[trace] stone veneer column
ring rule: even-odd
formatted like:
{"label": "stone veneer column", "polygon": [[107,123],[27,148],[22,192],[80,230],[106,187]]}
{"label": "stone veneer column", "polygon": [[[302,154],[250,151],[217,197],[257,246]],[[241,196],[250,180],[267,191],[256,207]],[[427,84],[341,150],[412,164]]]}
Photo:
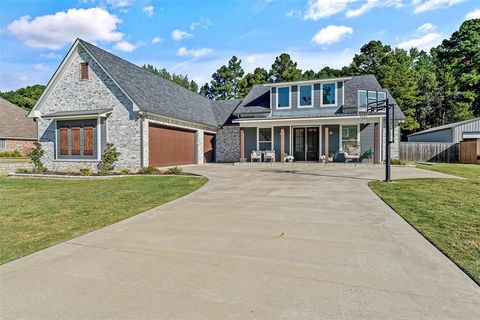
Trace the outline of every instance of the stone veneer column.
{"label": "stone veneer column", "polygon": [[242,128],[240,128],[240,162],[244,162],[245,161],[244,154],[244,129]]}
{"label": "stone veneer column", "polygon": [[198,164],[203,164],[204,162],[203,151],[204,131],[199,129],[195,132],[195,163]]}

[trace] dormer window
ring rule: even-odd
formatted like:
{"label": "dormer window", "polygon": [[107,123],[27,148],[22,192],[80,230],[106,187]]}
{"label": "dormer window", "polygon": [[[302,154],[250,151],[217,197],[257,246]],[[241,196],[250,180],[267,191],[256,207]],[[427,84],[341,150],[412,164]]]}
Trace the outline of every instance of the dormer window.
{"label": "dormer window", "polygon": [[373,102],[377,102],[384,101],[386,98],[386,92],[376,91],[358,90],[358,111],[364,112],[367,111],[367,106],[373,106],[376,104]]}
{"label": "dormer window", "polygon": [[87,80],[89,79],[88,68],[88,63],[80,63],[80,80]]}
{"label": "dormer window", "polygon": [[277,103],[277,109],[286,109],[290,108],[290,87],[281,87],[277,89],[278,94]]}
{"label": "dormer window", "polygon": [[326,83],[322,84],[322,105],[325,106],[335,106],[336,104],[337,96],[336,83]]}
{"label": "dormer window", "polygon": [[299,103],[298,101],[299,108],[306,108],[311,107],[313,106],[312,101],[312,90],[313,86],[311,85],[303,85],[299,86]]}

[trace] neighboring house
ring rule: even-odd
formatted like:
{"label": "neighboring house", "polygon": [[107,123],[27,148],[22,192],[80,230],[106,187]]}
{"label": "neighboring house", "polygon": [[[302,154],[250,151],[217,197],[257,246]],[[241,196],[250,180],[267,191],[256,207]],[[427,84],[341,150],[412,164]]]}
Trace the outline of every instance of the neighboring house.
{"label": "neighboring house", "polygon": [[[358,143],[365,150],[370,149],[375,153],[376,161],[381,161],[383,133],[385,113],[381,112],[362,116],[358,112],[367,101],[367,90],[370,101],[385,98],[385,93],[372,75],[323,80],[254,86],[244,100],[211,101],[200,95],[144,70],[133,64],[82,40],[77,39],[48,84],[45,91],[29,115],[37,120],[39,140],[45,150],[43,161],[46,168],[60,170],[68,168],[96,167],[107,142],[113,143],[120,153],[118,167],[137,168],[143,166],[166,166],[210,162],[232,162],[248,157],[253,149],[274,149],[279,160],[282,146],[285,153],[294,154],[297,160],[318,160],[322,154],[323,130],[328,129],[330,151],[338,155],[347,141]],[[395,137],[399,142],[399,131],[398,122],[404,119],[403,113],[396,107]],[[394,158],[398,148],[394,147]]]}
{"label": "neighboring house", "polygon": [[436,142],[457,143],[462,141],[466,139],[480,139],[480,117],[472,119],[448,124],[432,128],[418,132],[408,135],[408,142]]}
{"label": "neighboring house", "polygon": [[34,142],[37,140],[37,125],[33,120],[27,117],[27,111],[8,101],[0,97],[0,152],[5,151],[11,151],[18,150],[22,155],[26,156],[33,147]]}

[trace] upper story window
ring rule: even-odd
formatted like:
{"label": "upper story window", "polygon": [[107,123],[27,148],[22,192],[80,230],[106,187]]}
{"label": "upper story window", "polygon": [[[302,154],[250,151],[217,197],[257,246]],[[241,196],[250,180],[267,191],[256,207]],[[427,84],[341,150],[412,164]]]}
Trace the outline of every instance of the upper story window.
{"label": "upper story window", "polygon": [[89,78],[88,67],[88,63],[80,63],[80,80],[88,80]]}
{"label": "upper story window", "polygon": [[277,89],[278,94],[277,108],[290,108],[290,87],[281,87]]}
{"label": "upper story window", "polygon": [[303,85],[299,86],[299,108],[305,107],[309,107],[313,106],[312,101],[312,90],[313,86],[311,85]]}
{"label": "upper story window", "polygon": [[367,111],[367,106],[375,106],[374,102],[378,102],[383,101],[386,99],[386,92],[376,91],[358,90],[358,110],[361,111]]}
{"label": "upper story window", "polygon": [[323,84],[322,85],[322,105],[325,106],[331,106],[336,105],[337,96],[336,91],[336,83],[325,83]]}

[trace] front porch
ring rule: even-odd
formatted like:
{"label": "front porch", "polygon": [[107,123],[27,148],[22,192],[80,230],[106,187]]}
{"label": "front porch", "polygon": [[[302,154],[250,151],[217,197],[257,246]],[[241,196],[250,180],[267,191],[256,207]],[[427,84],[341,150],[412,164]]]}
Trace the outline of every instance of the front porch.
{"label": "front porch", "polygon": [[263,155],[274,153],[274,161],[272,156],[270,161],[283,163],[292,161],[298,163],[314,164],[334,162],[338,163],[353,162],[358,163],[377,164],[382,162],[382,119],[356,119],[342,120],[327,123],[326,120],[322,120],[304,122],[269,124],[273,121],[266,121],[254,123],[240,123],[240,163],[249,163],[262,162],[271,158]]}

